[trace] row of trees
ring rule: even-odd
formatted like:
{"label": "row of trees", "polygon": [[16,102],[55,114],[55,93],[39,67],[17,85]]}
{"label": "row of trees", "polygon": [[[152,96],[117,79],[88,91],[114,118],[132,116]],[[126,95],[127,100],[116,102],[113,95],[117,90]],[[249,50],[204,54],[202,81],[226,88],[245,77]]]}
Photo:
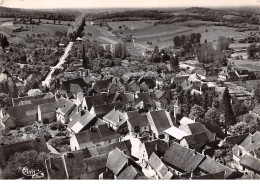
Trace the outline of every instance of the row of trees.
{"label": "row of trees", "polygon": [[79,37],[84,28],[85,24],[85,18],[86,14],[84,13],[83,13],[75,19],[74,23],[70,26],[68,30],[67,35],[70,39],[74,41],[74,39],[75,41],[77,37]]}
{"label": "row of trees", "polygon": [[260,44],[258,47],[256,43],[249,45],[247,49],[248,58],[250,59],[254,59],[259,58],[260,54]]}

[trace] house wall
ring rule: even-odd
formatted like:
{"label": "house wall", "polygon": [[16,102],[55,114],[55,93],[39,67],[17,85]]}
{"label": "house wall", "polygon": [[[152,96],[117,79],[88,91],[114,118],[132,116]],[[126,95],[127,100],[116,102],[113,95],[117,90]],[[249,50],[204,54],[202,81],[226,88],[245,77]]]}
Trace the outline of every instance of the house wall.
{"label": "house wall", "polygon": [[33,122],[37,121],[37,116],[38,116],[36,113],[35,115],[27,116],[26,116],[22,118],[16,118],[18,124],[27,125],[28,125]]}
{"label": "house wall", "polygon": [[159,134],[156,128],[151,115],[150,113],[147,113],[147,117],[151,127],[151,129],[155,135],[156,139],[157,138],[159,137]]}
{"label": "house wall", "polygon": [[70,139],[70,145],[71,151],[80,150],[80,148],[77,140],[75,135],[73,135]]}
{"label": "house wall", "polygon": [[42,122],[44,122],[46,119],[48,122],[49,123],[56,121],[56,113],[54,112],[50,112],[46,113],[37,113],[40,114],[38,120]]}

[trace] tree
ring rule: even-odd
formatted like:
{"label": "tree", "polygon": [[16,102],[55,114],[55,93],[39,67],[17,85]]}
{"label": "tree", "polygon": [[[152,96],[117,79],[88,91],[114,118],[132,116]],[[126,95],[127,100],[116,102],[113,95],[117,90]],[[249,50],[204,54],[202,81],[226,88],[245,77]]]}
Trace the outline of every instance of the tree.
{"label": "tree", "polygon": [[84,44],[82,44],[82,67],[85,69],[89,68],[88,67],[88,63],[89,63],[88,59],[85,55],[85,51]]}
{"label": "tree", "polygon": [[0,108],[12,106],[12,101],[10,96],[9,95],[4,93],[0,93]]}
{"label": "tree", "polygon": [[21,153],[18,152],[16,153],[12,156],[11,157],[7,163],[7,165],[4,169],[2,173],[2,177],[5,179],[18,179],[24,177],[24,176],[19,168],[27,167],[30,169],[39,170],[45,173],[43,174],[46,175],[45,167],[44,162],[47,156],[46,154],[42,153],[38,153],[37,151],[33,150],[31,151],[25,151]]}
{"label": "tree", "polygon": [[224,117],[225,121],[224,122],[225,132],[227,135],[227,128],[230,126],[235,124],[236,123],[236,119],[234,115],[231,103],[231,96],[230,96],[228,88],[226,88],[223,94],[222,104],[223,104],[224,113]]}
{"label": "tree", "polygon": [[209,97],[207,92],[205,92],[203,96],[203,108],[204,110],[208,110],[208,106],[210,105],[209,102]]}
{"label": "tree", "polygon": [[176,71],[178,70],[179,66],[179,62],[178,57],[176,57],[172,56],[170,59],[170,63],[172,68]]}
{"label": "tree", "polygon": [[196,104],[194,105],[193,105],[191,109],[189,114],[189,118],[193,120],[194,119],[200,118],[205,114],[205,110],[200,106]]}
{"label": "tree", "polygon": [[212,45],[212,43],[205,43],[201,45],[200,50],[198,53],[198,55],[199,61],[200,61],[207,64],[215,62],[214,61],[216,51],[214,49]]}
{"label": "tree", "polygon": [[184,101],[183,110],[184,116],[187,116],[187,118],[189,114],[191,109],[191,106],[192,102],[191,104],[192,99],[190,90],[188,90],[187,92],[186,90],[184,97]]}
{"label": "tree", "polygon": [[213,107],[209,109],[205,114],[205,122],[208,123],[215,125],[218,125],[219,123],[220,116],[220,112],[215,108]]}
{"label": "tree", "polygon": [[256,54],[258,50],[258,48],[256,44],[254,43],[255,44],[250,44],[247,49],[248,58],[249,58],[252,59],[250,58],[254,59]]}
{"label": "tree", "polygon": [[217,47],[217,51],[229,50],[227,49],[229,49],[229,45],[230,43],[229,39],[223,36],[220,36],[218,40]]}

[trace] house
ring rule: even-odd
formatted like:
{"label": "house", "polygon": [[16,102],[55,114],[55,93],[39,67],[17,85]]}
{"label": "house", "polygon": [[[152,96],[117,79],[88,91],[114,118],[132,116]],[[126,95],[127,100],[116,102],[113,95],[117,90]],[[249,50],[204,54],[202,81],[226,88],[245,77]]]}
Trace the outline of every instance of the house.
{"label": "house", "polygon": [[[37,121],[38,117],[38,105],[44,104],[47,103],[51,103],[55,102],[55,99],[53,98],[47,98],[45,99],[38,99],[30,100],[29,104],[19,105],[12,106],[10,107],[2,108],[0,115],[0,118],[3,118],[4,115],[8,114],[8,116],[13,118],[12,121],[14,121],[15,120],[17,124],[23,125],[27,125],[36,121]],[[5,120],[7,119],[6,117]]]}
{"label": "house", "polygon": [[206,132],[200,132],[202,133],[191,134],[193,135],[184,136],[182,140],[180,142],[181,145],[188,148],[197,150],[197,151],[202,150],[208,141],[209,143],[209,139]]}
{"label": "house", "polygon": [[[119,176],[122,178],[126,176],[126,174],[127,173],[123,171],[127,168],[127,167],[132,165],[135,169],[138,169],[141,173],[141,166],[140,166],[132,159],[124,154],[124,152],[123,152],[117,148],[116,149],[109,153],[107,163],[107,168],[111,171],[112,171],[114,175],[118,178]],[[125,176],[122,176],[122,172],[124,174]],[[130,171],[129,169],[127,172]],[[132,173],[131,174],[132,176]]]}
{"label": "house", "polygon": [[13,106],[27,104],[31,104],[31,100],[38,99],[46,98],[50,98],[51,97],[46,97],[45,98],[46,94],[39,94],[41,95],[31,96],[27,96],[15,98],[12,98],[12,102]]}
{"label": "house", "polygon": [[122,172],[123,173],[120,173],[116,179],[121,180],[133,180],[138,179],[139,176],[144,176],[144,175],[141,171],[134,167],[135,166],[129,165],[131,166],[127,166]]}
{"label": "house", "polygon": [[170,147],[166,152],[163,157],[163,162],[164,162],[173,169],[170,170],[175,174],[180,176],[184,173],[190,173],[197,169],[197,168],[203,160],[205,157],[205,156],[195,151],[185,147],[181,146],[181,145],[174,142],[173,142]]}
{"label": "house", "polygon": [[154,111],[150,111],[147,113],[147,117],[149,122],[151,126],[151,130],[152,130],[156,138],[162,137],[163,139],[164,137],[164,131],[174,126],[171,118],[169,112],[168,112],[164,110],[158,110]]}
{"label": "house", "polygon": [[57,120],[61,122],[63,124],[67,124],[69,121],[69,116],[73,110],[76,106],[73,102],[62,97],[57,100],[57,107],[56,114]]}
{"label": "house", "polygon": [[56,121],[56,113],[57,103],[55,102],[51,102],[53,103],[49,103],[38,105],[38,121],[44,123],[42,124],[46,124]]}
{"label": "house", "polygon": [[67,179],[68,177],[66,170],[65,164],[64,163],[62,155],[57,157],[50,157],[46,159],[45,160],[45,165],[47,172],[47,179],[51,180],[52,179]]}
{"label": "house", "polygon": [[155,171],[157,176],[161,179],[166,180],[168,180],[172,178],[173,176],[173,174],[168,168],[162,161],[155,153],[152,153],[152,154],[149,159],[148,162],[148,164],[149,168]]}
{"label": "house", "polygon": [[121,141],[109,144],[104,146],[93,148],[94,147],[89,147],[88,149],[93,157],[93,155],[96,155],[107,154],[111,152],[117,148],[122,151],[128,156],[131,156],[132,152],[131,153],[132,149],[132,145],[130,141],[131,140],[124,140],[126,141]]}
{"label": "house", "polygon": [[100,80],[96,82],[93,86],[94,90],[98,93],[96,94],[107,94],[109,92],[110,80]]}
{"label": "house", "polygon": [[188,80],[190,75],[188,74],[179,74],[178,76],[178,74],[173,78],[171,79],[171,83],[175,83],[177,87],[178,86],[182,86],[180,87],[185,88],[189,86],[189,84]]}
{"label": "house", "polygon": [[125,133],[124,134],[128,132],[127,121],[127,117],[121,112],[117,110],[114,109],[112,110],[103,117],[103,121],[109,125],[110,127],[117,131],[121,133]]}
{"label": "house", "polygon": [[150,156],[154,153],[159,157],[162,157],[168,149],[169,148],[168,143],[162,140],[158,139],[151,141],[149,141],[144,143],[140,146],[139,157],[139,161],[143,163],[144,164],[149,160]]}
{"label": "house", "polygon": [[88,174],[87,179],[100,179],[100,174],[106,171],[106,165],[108,157],[108,154],[104,154],[100,155],[92,157],[85,159],[84,160],[84,164],[85,170],[87,173]]}
{"label": "house", "polygon": [[131,81],[126,83],[126,91],[131,92],[140,92],[141,89],[140,84],[140,83],[135,80]]}
{"label": "house", "polygon": [[11,144],[9,145],[5,145],[0,147],[0,157],[1,155],[0,164],[0,168],[3,168],[6,164],[11,156],[13,156],[15,153],[20,152],[20,153],[26,151],[34,150],[38,152],[43,152],[47,153],[49,152],[47,147],[46,142],[44,138],[35,138],[37,139],[28,140],[16,143]]}
{"label": "house", "polygon": [[113,102],[115,98],[115,94],[110,94],[108,95],[99,95],[88,97],[84,97],[83,100],[82,105],[82,109],[90,111],[90,109],[94,106],[104,105],[113,103]]}
{"label": "house", "polygon": [[127,123],[129,132],[142,136],[145,135],[149,135],[151,131],[151,128],[148,119],[146,115],[142,115],[137,111],[130,111],[125,113],[128,119],[127,118]]}
{"label": "house", "polygon": [[224,178],[227,179],[232,179],[236,178],[237,175],[234,173],[236,172],[235,170],[225,166],[219,163],[208,157],[206,157],[201,163],[198,167],[198,170],[203,173],[208,174],[218,173],[224,171],[225,171]]}
{"label": "house", "polygon": [[183,125],[180,125],[179,129],[185,132],[190,135],[196,134],[198,133],[205,132],[207,134],[209,142],[215,141],[216,139],[216,134],[211,133],[202,123],[196,122],[195,123],[191,123]]}
{"label": "house", "polygon": [[83,149],[87,147],[93,147],[91,146],[99,147],[107,145],[113,143],[118,142],[121,136],[121,135],[112,129],[108,127],[109,126],[105,124],[103,125],[98,125],[97,127],[93,127],[89,130],[83,131],[78,133],[74,135],[70,138],[70,146],[72,151],[77,150]]}
{"label": "house", "polygon": [[90,113],[97,117],[97,118],[101,118],[111,111],[111,110],[115,109],[113,110],[120,108],[120,105],[116,103],[112,103],[110,104],[106,104],[95,106],[92,107],[90,111]]}
{"label": "house", "polygon": [[241,164],[243,168],[243,172],[252,173],[254,173],[260,175],[260,159],[254,157],[250,155],[245,154],[241,159],[240,162],[240,166]]}
{"label": "house", "polygon": [[170,128],[164,131],[165,135],[165,140],[169,142],[176,141],[176,142],[180,142],[184,137],[190,135],[185,132],[174,126]]}
{"label": "house", "polygon": [[79,112],[78,112],[68,124],[68,129],[72,132],[76,134],[82,131],[86,130],[90,128],[95,125],[96,120],[95,116],[93,116],[90,112],[82,110]]}
{"label": "house", "polygon": [[77,79],[73,78],[75,79],[65,80],[61,81],[61,85],[60,89],[66,91],[67,93],[70,92],[75,96],[77,93],[81,91],[84,92],[88,86],[88,85],[84,80],[83,78],[75,78]]}

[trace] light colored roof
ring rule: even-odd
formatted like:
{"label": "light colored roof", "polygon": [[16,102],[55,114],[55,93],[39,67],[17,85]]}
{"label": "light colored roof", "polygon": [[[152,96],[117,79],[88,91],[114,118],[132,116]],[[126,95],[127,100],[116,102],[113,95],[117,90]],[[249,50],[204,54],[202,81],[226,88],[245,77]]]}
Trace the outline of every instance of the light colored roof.
{"label": "light colored roof", "polygon": [[111,122],[119,126],[127,121],[127,118],[124,114],[117,110],[112,110],[103,117],[104,120]]}
{"label": "light colored roof", "polygon": [[164,132],[177,139],[180,140],[184,137],[190,135],[185,132],[181,130],[174,126],[170,128],[164,131]]}
{"label": "light colored roof", "polygon": [[183,125],[188,124],[196,122],[195,121],[188,118],[187,117],[183,117],[180,121],[180,124]]}

